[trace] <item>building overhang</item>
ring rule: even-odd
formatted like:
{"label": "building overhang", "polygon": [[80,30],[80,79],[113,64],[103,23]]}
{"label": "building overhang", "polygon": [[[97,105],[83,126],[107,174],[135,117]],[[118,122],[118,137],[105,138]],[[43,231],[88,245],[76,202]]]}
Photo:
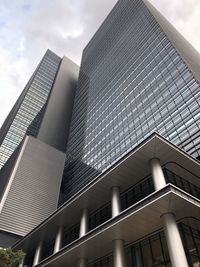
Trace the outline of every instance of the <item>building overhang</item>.
{"label": "building overhang", "polygon": [[[187,174],[187,178],[194,184],[200,187],[200,180],[198,177],[200,173],[200,163],[183,151],[160,136],[158,134],[154,133],[124,157],[111,168],[104,173],[100,175],[70,199],[54,213],[50,216],[42,223],[31,232],[13,246],[14,249],[23,249],[26,251],[37,245],[39,241],[48,237],[50,232],[52,237],[55,235],[58,228],[62,224],[71,226],[79,222],[82,207],[91,210],[95,210],[102,206],[102,202],[104,203],[109,202],[111,193],[110,188],[114,186],[120,186],[122,192],[123,191],[135,184],[150,174],[149,160],[153,158],[159,158],[163,167],[170,164],[174,172],[184,177],[183,173]],[[143,219],[151,218],[151,212],[146,211],[143,215]],[[162,202],[157,202],[157,209],[162,206]],[[184,198],[185,203],[187,202]]]}
{"label": "building overhang", "polygon": [[200,205],[200,201],[197,200],[181,190],[169,184],[163,189],[152,194],[123,212],[118,216],[108,221],[95,229],[91,231],[82,238],[78,239],[59,251],[58,253],[40,262],[37,266],[40,267],[54,267],[56,266],[63,267],[67,265],[74,266],[77,264],[77,259],[83,257],[94,260],[105,255],[109,252],[112,252],[112,240],[119,239],[126,240],[126,244],[130,243],[139,239],[150,233],[157,231],[162,228],[162,223],[160,217],[162,214],[170,212],[176,214],[176,219],[179,220],[190,215],[196,217],[199,212]]}

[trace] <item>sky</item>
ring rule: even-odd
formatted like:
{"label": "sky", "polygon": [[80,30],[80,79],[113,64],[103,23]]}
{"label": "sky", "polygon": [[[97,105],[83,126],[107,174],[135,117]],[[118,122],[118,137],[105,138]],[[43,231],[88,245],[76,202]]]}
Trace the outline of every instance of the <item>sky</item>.
{"label": "sky", "polygon": [[[0,0],[0,97],[0,127],[37,65],[48,48],[62,57],[64,55],[70,58],[78,64],[80,64],[82,51],[86,45],[103,21],[116,2],[118,0],[20,0]],[[183,35],[200,53],[200,0],[149,0]]]}

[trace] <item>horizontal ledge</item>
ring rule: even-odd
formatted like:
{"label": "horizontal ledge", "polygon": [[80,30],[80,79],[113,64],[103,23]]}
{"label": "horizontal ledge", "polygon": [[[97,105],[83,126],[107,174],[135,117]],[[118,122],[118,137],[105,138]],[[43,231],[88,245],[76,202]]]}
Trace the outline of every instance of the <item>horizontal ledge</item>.
{"label": "horizontal ledge", "polygon": [[[110,191],[107,189],[113,186],[120,186],[122,191],[127,189],[141,179],[149,175],[150,171],[148,164],[149,159],[155,157],[159,157],[163,165],[170,161],[174,161],[182,164],[197,173],[199,173],[200,165],[197,161],[188,155],[186,153],[155,133],[154,133],[118,162],[111,168],[91,182],[80,192],[70,199],[62,206],[51,215],[49,217],[13,246],[14,249],[19,248],[28,248],[29,244],[33,247],[33,244],[37,243],[40,239],[45,237],[50,232],[54,235],[60,222],[67,225],[72,225],[80,220],[80,210],[77,210],[77,207],[82,208],[87,208],[94,210],[101,206],[103,204],[110,201]],[[102,193],[104,197],[103,199],[104,203],[102,203]],[[155,153],[155,145],[156,147],[156,156]],[[67,216],[67,214],[71,214],[71,216]]]}
{"label": "horizontal ledge", "polygon": [[[194,214],[200,206],[200,201],[172,185],[169,184],[161,190],[155,192],[122,212],[116,217],[109,220],[89,232],[83,237],[76,240],[64,247],[56,254],[52,255],[40,262],[37,266],[40,267],[46,267],[44,266],[53,267],[57,263],[59,267],[63,267],[67,264],[72,265],[76,264],[77,259],[81,257],[94,258],[103,256],[112,250],[112,239],[122,239],[127,241],[125,242],[132,242],[140,238],[161,228],[162,228],[160,217],[162,213],[171,212],[176,213],[177,220],[181,218],[187,214],[191,216],[193,212]],[[184,204],[184,210],[181,208]],[[130,230],[134,227],[134,231]],[[152,216],[149,219],[148,216]]]}

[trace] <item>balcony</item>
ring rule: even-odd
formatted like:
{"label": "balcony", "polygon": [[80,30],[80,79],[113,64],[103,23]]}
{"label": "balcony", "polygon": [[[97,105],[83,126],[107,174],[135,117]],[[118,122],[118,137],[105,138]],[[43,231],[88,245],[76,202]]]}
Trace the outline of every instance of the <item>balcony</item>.
{"label": "balcony", "polygon": [[[132,243],[126,245],[125,250],[126,257],[128,266],[137,266],[138,261],[141,267],[146,266],[160,267],[159,266],[171,267],[171,264],[164,232],[160,228],[156,233],[152,233]],[[200,253],[199,249],[200,239],[200,222],[194,218],[182,218],[178,223],[185,249],[185,250],[189,264],[189,266],[200,266]],[[113,253],[108,254],[103,256],[103,257],[90,262],[89,267],[113,267]]]}
{"label": "balcony", "polygon": [[[32,267],[34,252],[41,240],[42,242],[42,249],[39,266],[54,266],[59,263],[59,266],[74,265],[79,257],[86,257],[91,260],[106,254],[112,250],[112,239],[122,239],[129,243],[163,227],[159,216],[167,212],[173,212],[178,219],[184,216],[195,216],[198,214],[200,194],[200,179],[197,177],[200,172],[200,167],[199,163],[180,150],[157,135],[154,135],[137,148],[104,174],[100,176],[67,202],[35,229],[13,247],[18,249],[22,248],[28,253],[25,262],[28,266]],[[163,168],[166,184],[162,189],[155,191],[153,178],[150,174],[149,160],[156,157],[160,159]],[[119,215],[113,218],[112,216],[111,189],[114,185],[121,189],[120,193],[121,211]],[[88,222],[88,229],[86,234],[81,238],[79,234],[79,224],[81,216],[81,210],[85,208],[89,209]],[[53,254],[56,237],[60,225],[62,225],[62,239],[60,251]]]}

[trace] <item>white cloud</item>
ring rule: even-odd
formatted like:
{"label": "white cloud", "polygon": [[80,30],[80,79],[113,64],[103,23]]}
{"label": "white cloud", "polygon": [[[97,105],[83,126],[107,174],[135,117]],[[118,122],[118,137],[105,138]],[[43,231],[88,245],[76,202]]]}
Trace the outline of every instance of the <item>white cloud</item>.
{"label": "white cloud", "polygon": [[[1,65],[0,72],[0,96],[1,94],[0,101],[0,117],[2,122],[4,121],[3,120],[6,116],[8,112],[9,112],[20,92],[21,91],[16,88],[21,85],[18,81],[15,85],[15,80],[13,76],[12,75],[11,68],[13,71],[13,66],[11,61],[11,56],[9,52],[5,50],[1,50],[0,57],[0,67]],[[9,61],[11,65],[6,64],[7,61]]]}
{"label": "white cloud", "polygon": [[[83,49],[102,22],[117,0],[59,0],[55,1],[51,0],[36,0],[32,1],[22,0],[15,0],[11,1],[1,0],[0,9],[0,73],[0,126],[23,88],[45,52],[48,48],[61,56],[66,55],[79,64]],[[178,29],[200,52],[200,0],[175,0],[171,1],[167,0],[150,0]]]}
{"label": "white cloud", "polygon": [[198,0],[172,0],[174,1],[164,0],[161,1],[157,0],[150,0],[150,1],[163,15],[167,17],[167,18],[188,41],[200,52],[200,19],[199,21],[200,15],[200,1]]}

